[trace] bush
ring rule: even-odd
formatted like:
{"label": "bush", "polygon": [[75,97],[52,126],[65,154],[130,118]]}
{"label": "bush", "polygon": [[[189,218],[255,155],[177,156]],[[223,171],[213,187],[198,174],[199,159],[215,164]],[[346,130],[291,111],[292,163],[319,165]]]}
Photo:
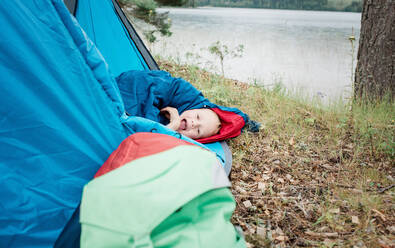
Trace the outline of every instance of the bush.
{"label": "bush", "polygon": [[132,6],[133,10],[131,13],[133,16],[149,24],[154,25],[155,29],[143,31],[143,33],[148,42],[152,43],[157,40],[156,33],[159,32],[163,36],[171,36],[171,32],[170,29],[171,25],[171,21],[168,17],[168,12],[160,13],[156,13],[156,9],[159,5],[153,0],[122,0],[121,3],[125,6],[126,4]]}

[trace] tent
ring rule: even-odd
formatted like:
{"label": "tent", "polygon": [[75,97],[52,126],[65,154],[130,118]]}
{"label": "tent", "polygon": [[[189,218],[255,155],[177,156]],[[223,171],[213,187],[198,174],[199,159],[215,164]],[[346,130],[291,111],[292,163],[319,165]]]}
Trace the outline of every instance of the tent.
{"label": "tent", "polygon": [[[129,70],[159,70],[159,67],[146,47],[136,31],[129,21],[116,0],[63,0],[71,14],[75,16],[79,23],[86,33],[99,49],[109,66],[114,76],[118,75],[123,72]],[[206,147],[220,154],[222,164],[226,170],[229,175],[232,165],[232,156],[229,147],[225,141],[206,144]],[[117,37],[115,43],[113,37]]]}
{"label": "tent", "polygon": [[[64,1],[70,12],[74,14],[79,23],[86,33],[99,49],[111,69],[112,73],[116,76],[125,71],[130,70],[146,70],[144,69],[158,70],[159,68],[152,56],[135,30],[124,14],[117,1],[113,0],[100,1],[90,0],[66,0]],[[113,41],[116,36],[116,42]]]}
{"label": "tent", "polygon": [[[2,184],[0,191],[1,228],[0,233],[0,247],[52,247],[67,227],[73,225],[81,199],[82,188],[93,176],[110,155],[133,131],[130,120],[125,114],[122,101],[112,74],[130,68],[155,69],[155,60],[144,52],[138,42],[131,39],[124,25],[114,25],[121,28],[116,32],[123,31],[125,44],[131,44],[136,57],[121,63],[116,62],[123,56],[105,52],[113,50],[99,41],[101,36],[95,28],[89,29],[89,22],[84,23],[82,13],[83,6],[92,8],[93,4],[100,2],[103,6],[97,6],[97,11],[112,10],[105,16],[112,16],[111,21],[121,21],[113,1],[106,0],[98,1],[80,0],[74,9],[81,26],[70,15],[62,1],[57,0],[27,1],[18,0],[5,2],[0,5],[0,23],[2,30],[0,37],[0,65],[1,81],[0,98],[2,102],[0,109],[1,118],[0,125],[0,174]],[[102,52],[87,38],[86,34],[94,40]]]}

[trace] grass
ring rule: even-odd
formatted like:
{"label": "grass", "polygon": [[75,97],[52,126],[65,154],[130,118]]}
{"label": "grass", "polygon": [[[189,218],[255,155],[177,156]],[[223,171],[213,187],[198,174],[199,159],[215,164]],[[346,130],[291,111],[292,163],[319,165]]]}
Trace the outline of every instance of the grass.
{"label": "grass", "polygon": [[160,67],[176,76],[185,78],[202,91],[204,95],[218,104],[238,108],[247,113],[253,119],[262,123],[263,129],[258,133],[246,133],[228,142],[233,152],[232,188],[237,204],[236,210],[232,218],[233,223],[242,227],[249,247],[270,247],[275,245],[282,247],[394,247],[395,227],[394,188],[382,190],[394,184],[395,134],[395,103],[370,104],[356,103],[349,105],[340,102],[328,105],[323,105],[289,93],[280,86],[269,90],[256,85],[243,83],[204,71],[195,66],[186,66],[159,59]]}

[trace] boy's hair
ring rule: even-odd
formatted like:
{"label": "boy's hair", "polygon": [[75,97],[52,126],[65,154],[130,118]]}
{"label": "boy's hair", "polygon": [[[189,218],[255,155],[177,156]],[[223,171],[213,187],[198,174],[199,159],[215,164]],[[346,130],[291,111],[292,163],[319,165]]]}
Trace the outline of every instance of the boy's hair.
{"label": "boy's hair", "polygon": [[241,116],[233,112],[229,111],[222,110],[218,108],[211,108],[211,110],[215,112],[218,116],[220,120],[219,129],[218,133],[212,136],[204,138],[199,139],[195,140],[201,143],[210,143],[223,140],[230,138],[236,137],[236,136],[240,135],[241,131],[245,124],[244,118]]}

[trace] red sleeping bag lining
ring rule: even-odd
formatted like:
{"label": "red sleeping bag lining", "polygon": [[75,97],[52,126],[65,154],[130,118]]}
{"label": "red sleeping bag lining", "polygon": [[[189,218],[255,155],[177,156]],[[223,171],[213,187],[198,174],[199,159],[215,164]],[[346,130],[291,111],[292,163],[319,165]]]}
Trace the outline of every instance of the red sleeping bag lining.
{"label": "red sleeping bag lining", "polygon": [[119,146],[109,157],[106,161],[97,172],[94,177],[96,178],[124,165],[136,159],[154,154],[171,149],[172,148],[183,145],[195,145],[188,142],[174,137],[162,134],[157,133],[153,133],[139,132],[141,133],[136,133],[126,138]]}

